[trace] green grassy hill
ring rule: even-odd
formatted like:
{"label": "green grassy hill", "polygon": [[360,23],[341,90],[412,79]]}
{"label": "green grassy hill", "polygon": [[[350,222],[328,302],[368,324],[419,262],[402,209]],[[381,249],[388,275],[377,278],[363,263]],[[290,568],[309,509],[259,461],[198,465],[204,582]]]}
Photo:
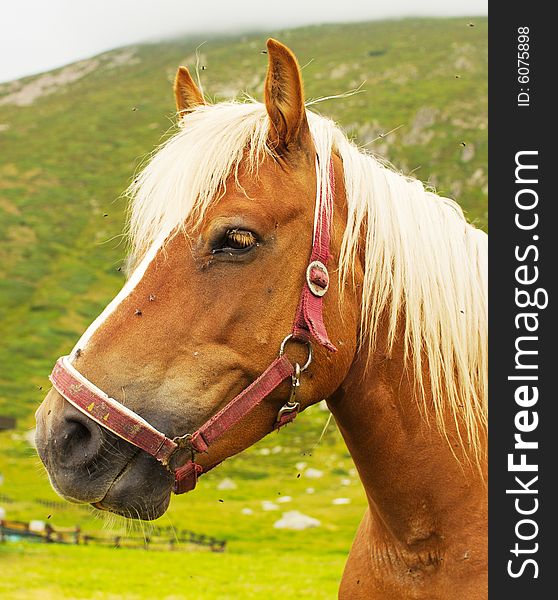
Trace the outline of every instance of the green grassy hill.
{"label": "green grassy hill", "polygon": [[[25,435],[33,425],[33,413],[48,388],[47,377],[55,358],[66,351],[122,285],[124,201],[118,198],[140,162],[173,126],[172,78],[178,64],[195,65],[198,40],[178,40],[115,50],[50,73],[0,85],[0,414],[18,417],[18,431],[0,433],[0,505],[11,519],[50,519],[56,525],[104,526],[91,510],[70,505],[48,510],[36,500],[56,499]],[[59,598],[150,597],[173,591],[161,584],[177,572],[196,589],[205,588],[203,598],[333,598],[347,552],[365,505],[350,459],[333,424],[318,447],[312,451],[328,415],[316,408],[301,416],[298,423],[210,473],[195,493],[174,500],[170,512],[160,521],[229,539],[227,554],[157,555],[120,549],[116,565],[112,550],[89,548],[56,548],[10,544],[0,545],[0,591],[13,598]],[[309,27],[269,33],[293,48],[303,68],[308,99],[342,93],[363,85],[361,91],[351,97],[323,102],[313,108],[338,120],[359,143],[390,160],[397,169],[431,183],[441,193],[457,199],[473,222],[487,227],[487,24],[485,19],[409,20]],[[206,93],[217,100],[249,94],[261,98],[267,58],[262,52],[267,34],[208,40],[199,50],[200,73]],[[277,531],[272,526],[283,510],[297,509],[321,520],[321,527],[300,532]],[[293,498],[274,512],[262,511],[261,502],[287,495]],[[325,472],[321,479],[306,480],[301,462]],[[236,490],[218,491],[216,486],[227,475],[239,485]],[[89,572],[76,585],[70,578],[86,560]],[[351,504],[331,505],[337,497],[349,498]],[[19,578],[23,569],[32,573],[24,584]],[[158,578],[144,575],[160,571]]]}

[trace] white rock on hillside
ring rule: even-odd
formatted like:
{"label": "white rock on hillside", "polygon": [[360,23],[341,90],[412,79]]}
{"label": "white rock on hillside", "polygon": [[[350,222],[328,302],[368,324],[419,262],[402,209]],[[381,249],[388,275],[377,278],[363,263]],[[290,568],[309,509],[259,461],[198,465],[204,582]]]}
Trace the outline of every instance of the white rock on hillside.
{"label": "white rock on hillside", "polygon": [[273,502],[265,500],[261,502],[262,510],[267,511],[274,511],[279,509],[279,506]]}
{"label": "white rock on hillside", "polygon": [[237,489],[237,485],[233,480],[229,478],[225,478],[217,485],[217,489],[220,490],[232,490]]}
{"label": "white rock on hillside", "polygon": [[274,528],[278,529],[301,530],[317,527],[322,524],[319,520],[304,514],[298,511],[289,511],[282,514],[282,518],[274,523]]}
{"label": "white rock on hillside", "polygon": [[306,478],[313,479],[317,479],[323,477],[323,471],[313,468],[308,468],[305,472],[304,474]]}
{"label": "white rock on hillside", "polygon": [[288,503],[292,501],[292,497],[285,495],[287,496],[282,496],[278,497],[277,502],[278,503]]}

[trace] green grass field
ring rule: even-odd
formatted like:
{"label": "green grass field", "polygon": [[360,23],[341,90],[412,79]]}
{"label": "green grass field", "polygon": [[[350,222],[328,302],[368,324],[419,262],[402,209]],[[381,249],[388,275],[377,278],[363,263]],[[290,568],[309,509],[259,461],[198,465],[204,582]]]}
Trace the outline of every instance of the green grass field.
{"label": "green grass field", "polygon": [[[152,598],[156,595],[165,598],[334,598],[352,536],[365,508],[364,498],[349,457],[332,425],[317,448],[313,448],[327,419],[327,413],[313,406],[297,424],[264,440],[248,452],[226,462],[222,467],[204,477],[195,493],[173,499],[171,509],[156,524],[189,529],[228,540],[227,551],[221,555],[202,550],[189,553],[49,545],[28,542],[0,544],[0,598]],[[121,533],[130,530],[149,535],[150,523],[129,524],[114,516],[107,517],[94,509],[68,504],[62,509],[46,508],[31,499],[56,500],[37,458],[33,457],[27,443],[4,434],[1,438],[2,470],[6,479],[1,491],[17,501],[4,505],[11,519],[41,519],[60,526],[72,526],[79,523],[84,530],[107,529]],[[272,527],[283,511],[295,509],[320,520],[322,526],[304,531],[281,531]],[[306,479],[300,461],[325,473],[320,479]],[[218,490],[217,485],[225,476],[231,478],[239,486],[234,490]],[[273,501],[280,509],[276,511],[262,511],[263,500]],[[350,499],[350,504],[333,506],[332,501],[340,497]],[[174,590],[175,582],[184,580],[183,595]],[[293,498],[288,504],[280,502],[281,496]],[[248,507],[254,514],[241,514]]]}
{"label": "green grass field", "polygon": [[[9,519],[47,519],[55,526],[81,525],[84,530],[120,530],[127,526],[115,519],[109,522],[92,509],[70,505],[48,510],[40,501],[57,499],[26,437],[33,426],[33,413],[49,387],[47,377],[56,357],[65,352],[122,285],[124,201],[120,196],[144,156],[173,129],[172,77],[178,64],[196,65],[195,50],[202,40],[191,39],[119,49],[49,74],[0,85],[0,415],[18,417],[17,431],[0,433],[0,504]],[[366,504],[344,444],[332,423],[318,447],[314,448],[328,415],[315,406],[294,424],[204,477],[197,492],[175,499],[160,523],[228,539],[228,549],[223,555],[200,551],[185,553],[14,543],[0,544],[0,598],[17,598],[333,598],[353,536]],[[397,169],[434,185],[440,193],[457,199],[470,220],[487,229],[487,21],[481,19],[410,19],[398,21],[310,27],[269,33],[294,49],[303,68],[307,98],[317,98],[363,87],[355,96],[320,103],[313,108],[338,120],[359,143],[391,161]],[[267,34],[208,40],[199,50],[200,72],[206,93],[216,100],[241,96],[244,91],[261,98],[267,58],[262,52]],[[275,530],[273,524],[285,510],[298,510],[322,521],[320,527],[299,532]],[[295,465],[302,461],[324,473],[320,479],[308,480]],[[261,502],[291,496],[277,511],[264,512]],[[235,490],[219,491],[216,486],[227,476],[239,486]],[[333,499],[349,498],[350,504],[333,505]]]}

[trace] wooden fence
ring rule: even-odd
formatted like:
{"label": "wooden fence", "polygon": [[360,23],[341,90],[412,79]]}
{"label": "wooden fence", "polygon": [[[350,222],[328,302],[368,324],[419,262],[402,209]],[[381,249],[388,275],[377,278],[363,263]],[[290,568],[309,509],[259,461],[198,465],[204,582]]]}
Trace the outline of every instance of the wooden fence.
{"label": "wooden fence", "polygon": [[170,551],[191,549],[195,547],[207,549],[213,552],[223,552],[226,548],[226,541],[217,539],[213,537],[185,530],[175,531],[171,528],[151,528],[148,534],[131,533],[126,535],[117,535],[113,533],[101,531],[95,532],[83,532],[79,526],[72,528],[53,527],[50,523],[46,523],[43,528],[39,529],[28,522],[0,520],[0,543],[14,539],[29,539],[46,543],[54,543],[80,545],[98,545],[116,548],[139,548],[147,550],[166,550]]}

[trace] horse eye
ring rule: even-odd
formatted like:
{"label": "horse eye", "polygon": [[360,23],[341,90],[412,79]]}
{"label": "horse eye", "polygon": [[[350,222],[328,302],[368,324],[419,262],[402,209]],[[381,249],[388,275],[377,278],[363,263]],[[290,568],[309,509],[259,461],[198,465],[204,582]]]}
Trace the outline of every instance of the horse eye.
{"label": "horse eye", "polygon": [[237,229],[231,229],[226,231],[226,232],[219,244],[218,247],[213,250],[214,253],[223,252],[237,252],[246,251],[257,245],[257,241],[255,235],[249,231]]}

